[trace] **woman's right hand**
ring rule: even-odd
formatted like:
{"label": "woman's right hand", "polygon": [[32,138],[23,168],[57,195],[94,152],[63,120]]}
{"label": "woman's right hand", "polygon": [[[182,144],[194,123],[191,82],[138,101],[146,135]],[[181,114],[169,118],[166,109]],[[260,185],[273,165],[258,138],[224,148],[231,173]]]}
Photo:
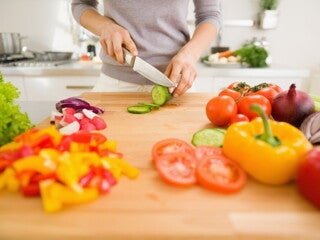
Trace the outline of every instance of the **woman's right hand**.
{"label": "woman's right hand", "polygon": [[127,30],[110,19],[104,26],[101,31],[100,37],[99,40],[101,45],[103,49],[106,53],[108,55],[114,59],[122,65],[124,64],[124,55],[122,47],[124,47],[135,56],[138,55],[138,51],[136,46],[130,35],[130,34]]}

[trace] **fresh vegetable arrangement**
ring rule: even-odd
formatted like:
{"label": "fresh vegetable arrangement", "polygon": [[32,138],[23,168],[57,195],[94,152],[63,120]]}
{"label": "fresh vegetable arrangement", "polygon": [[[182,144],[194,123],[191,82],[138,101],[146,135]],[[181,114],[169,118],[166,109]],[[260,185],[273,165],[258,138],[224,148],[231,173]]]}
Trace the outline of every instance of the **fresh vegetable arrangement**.
{"label": "fresh vegetable arrangement", "polygon": [[238,62],[244,65],[249,67],[256,68],[267,67],[268,65],[267,61],[268,55],[268,51],[262,46],[258,46],[252,43],[248,44],[244,44],[241,48],[233,51],[229,50],[222,52],[211,54],[204,56],[202,60],[206,63],[211,63],[215,64],[222,63],[226,64],[229,63],[236,63]]}
{"label": "fresh vegetable arrangement", "polygon": [[239,121],[247,121],[258,117],[258,114],[250,109],[251,104],[259,104],[267,115],[268,117],[278,121],[285,121],[299,128],[305,118],[314,112],[317,101],[315,96],[311,96],[303,91],[297,90],[293,83],[288,90],[284,91],[278,86],[274,84],[262,83],[252,87],[244,82],[234,82],[224,89],[220,91],[218,95],[207,102],[206,109],[207,118],[216,126],[221,127],[226,127],[232,123]]}
{"label": "fresh vegetable arrangement", "polygon": [[246,174],[239,166],[224,155],[219,147],[209,146],[200,146],[195,148],[188,143],[179,139],[172,138],[168,139],[165,139],[155,143],[152,149],[152,158],[156,168],[164,181],[171,185],[181,187],[186,187],[191,186],[197,183],[205,188],[216,192],[228,194],[235,193],[241,190],[244,186],[246,182]]}
{"label": "fresh vegetable arrangement", "polygon": [[141,114],[148,113],[155,109],[159,109],[161,105],[162,106],[165,105],[172,97],[172,95],[167,87],[160,85],[154,85],[151,92],[152,101],[154,102],[150,103],[139,103],[135,105],[127,107],[127,111],[130,113],[137,114]]}
{"label": "fresh vegetable arrangement", "polygon": [[218,96],[214,97],[207,102],[206,107],[206,114],[208,118],[215,126],[222,127],[226,127],[232,123],[240,121],[248,121],[254,118],[258,117],[258,114],[250,109],[250,106],[255,103],[260,105],[268,116],[270,116],[272,111],[271,107],[271,103],[274,97],[278,95],[282,91],[280,87],[274,84],[263,83],[252,87],[244,82],[234,82],[224,89],[219,92]]}
{"label": "fresh vegetable arrangement", "polygon": [[61,210],[64,206],[89,202],[97,199],[99,195],[107,193],[117,182],[122,174],[133,179],[139,175],[139,170],[132,166],[123,159],[123,154],[117,151],[117,142],[108,139],[103,135],[97,132],[81,131],[68,135],[63,135],[53,126],[39,130],[34,128],[16,137],[14,141],[5,145],[0,148],[0,189],[7,189],[11,191],[20,191],[26,196],[40,196],[42,200],[44,210],[47,212],[55,212]]}
{"label": "fresh vegetable arrangement", "polygon": [[11,141],[16,136],[35,126],[30,122],[29,116],[25,113],[22,113],[19,106],[14,103],[15,99],[19,98],[19,93],[17,88],[13,84],[9,82],[5,82],[0,72],[0,146],[1,146]]}

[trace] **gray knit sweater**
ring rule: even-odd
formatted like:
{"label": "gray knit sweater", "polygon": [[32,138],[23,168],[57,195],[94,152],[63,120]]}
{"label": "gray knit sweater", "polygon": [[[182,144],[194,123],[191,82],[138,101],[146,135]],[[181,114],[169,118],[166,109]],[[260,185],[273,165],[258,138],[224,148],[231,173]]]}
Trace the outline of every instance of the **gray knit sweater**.
{"label": "gray knit sweater", "polygon": [[[187,22],[189,0],[104,0],[104,15],[110,18],[128,30],[138,49],[140,57],[156,67],[160,70],[163,71],[171,59],[190,38]],[[147,80],[127,67],[120,66],[116,61],[101,51],[100,56],[103,63],[102,72],[107,75],[114,78],[125,81],[139,83],[152,83]],[[205,22],[209,22],[219,28],[221,24],[220,0],[194,0],[196,25]],[[72,0],[72,10],[75,20],[79,23],[81,14],[89,8],[96,9],[98,4],[98,0]]]}

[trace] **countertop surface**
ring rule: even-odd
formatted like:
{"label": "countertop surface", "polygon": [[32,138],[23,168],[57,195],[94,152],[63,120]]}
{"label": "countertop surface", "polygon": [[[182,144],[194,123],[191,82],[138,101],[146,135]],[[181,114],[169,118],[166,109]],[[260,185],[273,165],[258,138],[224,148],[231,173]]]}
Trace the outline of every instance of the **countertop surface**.
{"label": "countertop surface", "polygon": [[[272,66],[265,68],[235,68],[226,66],[222,67],[214,67],[205,65],[204,63],[198,62],[196,66],[199,76],[204,77],[274,77],[293,77],[304,78],[309,77],[309,71],[306,69],[299,69],[290,67],[280,66]],[[71,61],[73,62],[62,64],[57,66],[45,67],[6,67],[0,66],[0,71],[3,75],[12,76],[82,76],[99,76],[100,71],[101,67],[101,63],[96,62],[84,61]]]}
{"label": "countertop surface", "polygon": [[[105,112],[102,116],[109,126],[103,132],[108,138],[118,141],[118,150],[124,154],[124,159],[140,169],[142,174],[135,180],[121,178],[117,186],[108,193],[92,203],[68,207],[60,212],[53,214],[48,214],[43,211],[40,199],[24,198],[19,194],[2,191],[0,199],[0,239],[7,239],[129,239],[133,240],[152,239],[178,240],[195,239],[243,239],[247,240],[298,239],[320,239],[320,211],[314,207],[300,196],[294,183],[276,187],[262,184],[250,179],[242,191],[236,194],[228,195],[219,194],[202,188],[196,185],[189,188],[177,188],[169,186],[161,180],[152,163],[151,156],[151,149],[154,143],[165,138],[177,138],[190,142],[194,131],[210,126],[205,114],[205,105],[213,94],[189,93],[174,99],[165,106],[146,114],[129,114],[126,110],[127,106],[142,102],[151,102],[149,93],[84,93],[83,97],[93,105],[105,108]],[[49,125],[49,119],[45,119],[37,127],[45,127]]]}

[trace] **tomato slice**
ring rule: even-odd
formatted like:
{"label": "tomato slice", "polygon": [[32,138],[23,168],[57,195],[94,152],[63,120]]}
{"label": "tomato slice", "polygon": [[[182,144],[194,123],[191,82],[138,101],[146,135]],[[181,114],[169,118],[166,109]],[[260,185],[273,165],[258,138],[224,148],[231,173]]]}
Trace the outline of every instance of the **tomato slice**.
{"label": "tomato slice", "polygon": [[208,158],[206,157],[213,155],[218,155],[223,154],[222,152],[222,148],[214,146],[199,146],[197,147],[196,147],[194,151],[195,151],[195,156],[198,162],[204,158]]}
{"label": "tomato slice", "polygon": [[246,180],[246,175],[244,171],[235,163],[223,155],[219,154],[215,154],[217,155],[212,155],[202,159],[199,161],[196,170],[196,175],[198,183],[204,187],[210,190],[222,193],[234,193],[242,189],[245,184]]}
{"label": "tomato slice", "polygon": [[153,160],[155,160],[160,156],[165,155],[163,154],[180,153],[186,153],[192,155],[194,155],[194,150],[192,146],[189,143],[179,139],[173,138],[169,138],[160,141],[155,144],[154,145],[152,149],[152,156]]}
{"label": "tomato slice", "polygon": [[185,187],[190,186],[196,183],[195,168],[196,170],[196,160],[193,154],[191,154],[184,152],[180,152],[178,153],[169,153],[158,156],[155,161],[155,166],[163,180],[169,184],[180,187]]}

